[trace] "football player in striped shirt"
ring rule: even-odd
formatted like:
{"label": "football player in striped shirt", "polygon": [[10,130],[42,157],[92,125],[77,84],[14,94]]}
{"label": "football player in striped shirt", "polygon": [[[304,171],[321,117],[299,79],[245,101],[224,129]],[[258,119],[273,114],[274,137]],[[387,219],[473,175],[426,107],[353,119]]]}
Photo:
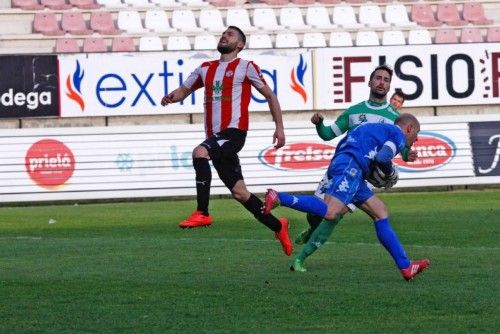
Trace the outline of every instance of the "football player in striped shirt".
{"label": "football player in striped shirt", "polygon": [[286,255],[292,255],[292,246],[288,232],[288,220],[284,218],[277,218],[271,214],[262,214],[263,202],[247,189],[242,173],[238,153],[244,146],[249,124],[249,115],[248,108],[251,98],[251,87],[256,88],[267,100],[275,125],[273,139],[276,149],[285,145],[285,138],[281,109],[278,99],[264,79],[260,69],[254,62],[239,58],[238,54],[245,46],[246,38],[243,32],[236,26],[229,26],[222,34],[217,47],[221,57],[217,60],[204,62],[192,72],[182,85],[164,97],[161,102],[163,106],[183,100],[197,89],[204,87],[204,106],[206,139],[193,150],[193,164],[196,174],[197,208],[191,215],[178,225],[183,228],[193,228],[213,224],[208,208],[212,175],[209,163],[210,159],[221,180],[231,192],[232,196],[254,215],[256,219],[275,232],[275,237],[279,240]]}

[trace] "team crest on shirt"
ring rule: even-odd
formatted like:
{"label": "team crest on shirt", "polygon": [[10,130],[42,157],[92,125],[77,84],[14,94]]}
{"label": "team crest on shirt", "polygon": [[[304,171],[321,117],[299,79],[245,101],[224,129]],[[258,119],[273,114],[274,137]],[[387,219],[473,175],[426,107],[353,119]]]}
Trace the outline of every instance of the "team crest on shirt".
{"label": "team crest on shirt", "polygon": [[226,72],[225,75],[226,77],[230,77],[233,76],[234,72],[231,70],[230,70]]}
{"label": "team crest on shirt", "polygon": [[218,94],[220,94],[222,92],[223,88],[223,86],[219,80],[217,80],[212,87],[213,93]]}
{"label": "team crest on shirt", "polygon": [[360,114],[358,118],[360,123],[363,123],[368,121],[366,115],[367,114]]}

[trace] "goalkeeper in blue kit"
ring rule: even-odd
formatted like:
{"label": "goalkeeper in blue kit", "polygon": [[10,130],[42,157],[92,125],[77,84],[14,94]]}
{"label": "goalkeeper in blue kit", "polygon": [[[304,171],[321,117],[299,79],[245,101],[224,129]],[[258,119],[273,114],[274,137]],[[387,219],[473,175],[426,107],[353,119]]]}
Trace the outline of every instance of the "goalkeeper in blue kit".
{"label": "goalkeeper in blue kit", "polygon": [[[391,226],[388,215],[388,211],[384,204],[366,184],[365,179],[369,179],[379,187],[390,187],[397,182],[397,170],[392,164],[392,159],[406,147],[411,147],[417,138],[420,127],[418,120],[412,114],[401,114],[393,124],[377,124],[369,123],[361,125],[350,131],[339,143],[326,175],[320,184],[320,190],[324,195],[324,199],[311,195],[296,195],[277,192],[270,188],[266,194],[264,214],[268,214],[277,204],[323,217],[322,221],[312,233],[308,242],[299,256],[294,259],[290,270],[299,271],[306,271],[304,264],[305,258],[326,242],[333,231],[334,226],[338,223],[342,214],[346,212],[348,204],[353,203],[368,214],[373,220],[377,236],[380,242],[390,254],[406,280],[412,279],[429,265],[429,259],[410,261]],[[310,251],[306,250],[307,246],[314,247]]]}

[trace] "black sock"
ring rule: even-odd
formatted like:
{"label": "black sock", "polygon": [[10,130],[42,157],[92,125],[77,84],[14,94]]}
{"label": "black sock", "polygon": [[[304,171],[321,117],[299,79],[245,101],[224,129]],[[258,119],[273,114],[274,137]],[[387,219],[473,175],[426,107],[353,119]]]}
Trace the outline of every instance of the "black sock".
{"label": "black sock", "polygon": [[210,191],[212,175],[208,159],[204,158],[193,158],[193,165],[196,173],[196,177],[197,201],[197,210],[202,212],[204,215],[208,216],[208,210]]}
{"label": "black sock", "polygon": [[307,214],[307,220],[310,226],[312,232],[313,231],[319,226],[323,219],[323,217],[314,214],[308,213]]}
{"label": "black sock", "polygon": [[265,216],[262,212],[263,202],[257,197],[253,194],[251,194],[250,198],[243,204],[245,208],[253,214],[256,219],[275,232],[279,232],[281,229],[281,224],[279,220],[271,214]]}

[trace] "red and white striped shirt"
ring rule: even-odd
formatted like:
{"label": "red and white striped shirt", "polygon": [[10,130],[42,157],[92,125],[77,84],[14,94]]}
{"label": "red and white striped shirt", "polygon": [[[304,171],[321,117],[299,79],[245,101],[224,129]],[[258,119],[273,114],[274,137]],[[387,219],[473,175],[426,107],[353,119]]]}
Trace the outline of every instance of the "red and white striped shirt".
{"label": "red and white striped shirt", "polygon": [[216,133],[228,128],[236,128],[247,131],[249,119],[248,108],[251,97],[251,86],[258,88],[263,87],[266,83],[258,66],[252,62],[238,58],[228,62],[224,62],[217,60],[205,62],[191,73],[183,85],[192,91],[205,86],[204,100],[205,116],[205,129],[207,136],[211,136]]}

